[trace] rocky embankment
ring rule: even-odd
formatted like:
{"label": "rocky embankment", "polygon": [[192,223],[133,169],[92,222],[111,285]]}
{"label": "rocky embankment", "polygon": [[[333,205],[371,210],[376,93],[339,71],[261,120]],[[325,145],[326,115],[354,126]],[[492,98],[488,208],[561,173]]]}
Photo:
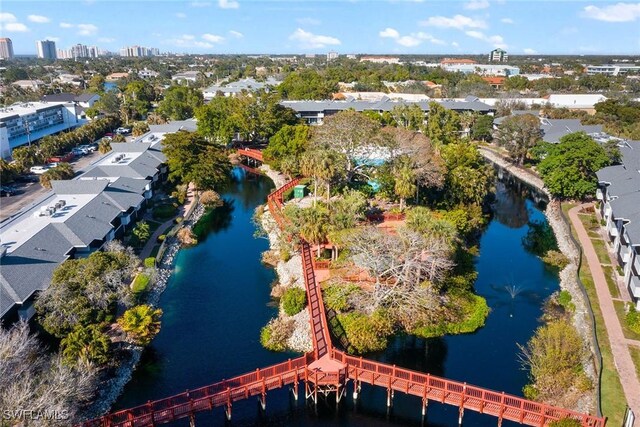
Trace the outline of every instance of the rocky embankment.
{"label": "rocky embankment", "polygon": [[[516,166],[493,151],[484,147],[477,147],[485,159],[509,172],[513,176],[545,194],[550,201],[544,213],[555,234],[559,249],[568,259],[569,263],[559,272],[560,287],[571,294],[575,309],[572,323],[582,337],[584,343],[588,344],[590,354],[582,361],[585,372],[594,384],[598,384],[598,377],[594,363],[595,346],[593,326],[590,319],[589,305],[585,295],[577,279],[578,267],[580,259],[580,250],[572,240],[570,227],[563,217],[560,202],[554,199],[545,187],[541,178],[530,171]],[[596,397],[592,394],[585,394],[578,403],[576,410],[585,413],[594,413],[596,406]]]}
{"label": "rocky embankment", "polygon": [[[272,288],[272,296],[278,297],[282,295],[287,288],[294,287],[305,289],[302,273],[302,261],[299,253],[293,252],[291,258],[284,262],[281,256],[280,230],[268,209],[264,204],[260,216],[261,224],[267,235],[270,245],[269,253],[265,258],[272,260],[278,277],[278,283]],[[294,331],[287,341],[287,347],[293,351],[302,352],[308,352],[313,350],[309,314],[307,308],[293,316],[286,315],[281,306],[278,317],[285,319],[290,319],[294,321]],[[260,168],[273,181],[277,188],[287,183],[287,177],[265,165]]]}
{"label": "rocky embankment", "polygon": [[[89,419],[98,417],[109,411],[112,406],[121,394],[125,386],[129,382],[142,354],[144,347],[127,344],[122,350],[120,362],[113,375],[106,380],[101,382],[97,398],[84,412],[82,418]],[[180,248],[180,243],[174,235],[168,242],[165,250],[153,276],[153,285],[147,294],[146,303],[157,307],[160,296],[165,289],[174,267],[175,258]],[[183,227],[191,229],[196,222],[202,217],[206,210],[204,206],[197,204],[190,218],[183,222]]]}

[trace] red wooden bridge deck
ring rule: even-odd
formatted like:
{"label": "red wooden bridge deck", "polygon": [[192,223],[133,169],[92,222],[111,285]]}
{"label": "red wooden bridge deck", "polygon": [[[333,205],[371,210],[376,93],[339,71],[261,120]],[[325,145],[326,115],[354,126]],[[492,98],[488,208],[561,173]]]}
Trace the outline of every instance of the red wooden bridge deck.
{"label": "red wooden bridge deck", "polygon": [[[311,251],[308,243],[301,239],[300,244],[304,281],[307,293],[314,352],[291,360],[197,389],[128,409],[115,412],[81,424],[88,427],[107,426],[129,427],[148,426],[166,423],[183,418],[190,418],[193,422],[195,413],[223,406],[230,420],[233,401],[259,396],[264,408],[267,391],[291,385],[297,399],[299,382],[305,382],[306,396],[317,402],[317,393],[335,392],[337,401],[342,395],[349,380],[353,382],[355,391],[359,390],[360,383],[387,388],[389,405],[395,391],[422,398],[423,415],[430,400],[454,406],[459,408],[459,423],[466,409],[498,418],[498,426],[504,419],[531,426],[544,426],[555,420],[566,418],[578,420],[582,426],[605,427],[605,418],[580,413],[528,400],[522,398],[427,374],[348,355],[332,347],[321,291],[316,281]],[[283,194],[299,183],[296,179],[277,189],[268,196],[268,207],[279,227],[284,227],[286,220],[282,214]],[[257,150],[238,150],[239,154],[262,160],[262,154]]]}

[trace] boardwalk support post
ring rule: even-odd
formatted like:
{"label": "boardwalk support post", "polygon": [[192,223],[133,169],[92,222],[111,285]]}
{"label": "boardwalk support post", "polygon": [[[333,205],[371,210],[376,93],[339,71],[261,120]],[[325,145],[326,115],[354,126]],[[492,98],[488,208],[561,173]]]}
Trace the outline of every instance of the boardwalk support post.
{"label": "boardwalk support post", "polygon": [[464,413],[465,398],[466,392],[466,381],[463,385],[463,389],[460,402],[459,413],[458,425],[461,427]]}
{"label": "boardwalk support post", "polygon": [[227,421],[231,421],[232,409],[231,391],[230,387],[227,387],[227,401],[225,409],[225,413]]}
{"label": "boardwalk support post", "polygon": [[360,381],[357,380],[357,377],[355,381],[354,379],[354,383],[353,400],[356,401],[357,401],[361,389],[361,385]]}

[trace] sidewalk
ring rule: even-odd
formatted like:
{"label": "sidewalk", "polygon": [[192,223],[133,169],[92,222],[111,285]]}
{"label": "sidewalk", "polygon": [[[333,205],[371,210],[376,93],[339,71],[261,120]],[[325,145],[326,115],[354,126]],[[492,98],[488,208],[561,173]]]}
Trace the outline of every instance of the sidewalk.
{"label": "sidewalk", "polygon": [[[141,251],[139,257],[143,260],[149,257],[157,242],[158,237],[166,232],[174,223],[175,217],[163,223],[158,227],[151,237],[150,237]],[[184,216],[185,213],[189,211],[195,199],[195,192],[192,184],[190,183],[187,190],[187,197],[184,205],[179,207],[177,216]]]}
{"label": "sidewalk", "polygon": [[627,403],[637,417],[640,413],[640,381],[636,374],[634,365],[629,352],[628,341],[625,337],[614,307],[613,301],[609,291],[603,270],[590,238],[577,213],[584,207],[592,207],[591,202],[573,207],[569,212],[569,217],[576,232],[581,245],[592,276],[594,281],[598,301],[608,335],[615,365],[623,388]]}

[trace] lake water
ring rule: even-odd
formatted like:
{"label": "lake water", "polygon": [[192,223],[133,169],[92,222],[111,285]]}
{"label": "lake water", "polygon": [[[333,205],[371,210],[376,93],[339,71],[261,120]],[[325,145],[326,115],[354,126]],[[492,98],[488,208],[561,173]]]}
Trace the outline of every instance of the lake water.
{"label": "lake water", "polygon": [[[245,179],[244,172],[235,169],[236,180],[223,195],[229,206],[213,216],[206,239],[195,247],[183,250],[177,255],[175,272],[161,298],[160,306],[164,311],[162,330],[153,342],[117,404],[118,408],[129,407],[202,386],[284,360],[297,354],[270,353],[259,344],[259,331],[277,311],[270,298],[270,285],[275,279],[274,271],[260,263],[261,253],[268,249],[268,240],[254,237],[253,211],[263,203],[274,185],[264,177]],[[427,340],[408,336],[395,337],[385,352],[369,356],[379,360],[488,388],[518,395],[527,381],[527,374],[519,367],[517,343],[525,344],[538,326],[542,301],[559,288],[557,274],[523,248],[522,239],[527,233],[529,220],[544,221],[544,215],[526,195],[526,191],[498,182],[494,217],[481,238],[477,267],[479,275],[476,284],[476,291],[486,298],[491,309],[485,327],[475,333]],[[266,414],[261,416],[256,399],[234,403],[232,424],[237,425],[297,425],[304,426],[421,425],[421,403],[419,398],[396,394],[392,410],[387,414],[385,390],[364,385],[357,406],[351,399],[352,383],[347,396],[336,413],[334,400],[318,404],[318,414],[305,404],[302,386],[296,403],[286,389],[268,393]],[[457,424],[458,409],[430,402],[426,425],[448,426]],[[197,415],[197,425],[225,425],[224,409],[218,407],[212,413]],[[468,426],[496,426],[495,418],[466,411],[463,423]],[[189,425],[186,420],[174,425]]]}

